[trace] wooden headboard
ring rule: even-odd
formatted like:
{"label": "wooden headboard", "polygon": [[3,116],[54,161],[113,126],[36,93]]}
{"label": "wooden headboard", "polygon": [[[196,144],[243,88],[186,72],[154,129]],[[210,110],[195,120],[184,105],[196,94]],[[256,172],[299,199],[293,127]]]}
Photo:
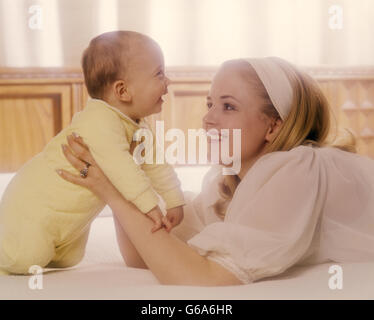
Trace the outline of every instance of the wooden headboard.
{"label": "wooden headboard", "polygon": [[[74,113],[82,110],[88,97],[84,84],[81,69],[53,68],[0,68],[0,172],[13,172],[18,170],[20,166],[37,153],[62,129],[69,124]],[[346,68],[320,68],[305,68],[320,84],[330,103],[339,128],[349,128],[357,135],[359,144],[359,153],[374,158],[374,67]],[[166,69],[171,82],[168,98],[164,104],[162,113],[148,117],[151,124],[156,120],[165,120],[165,130],[171,128],[180,128],[187,134],[187,128],[201,128],[201,120],[206,111],[205,98],[208,92],[211,80],[216,68],[182,67]]]}

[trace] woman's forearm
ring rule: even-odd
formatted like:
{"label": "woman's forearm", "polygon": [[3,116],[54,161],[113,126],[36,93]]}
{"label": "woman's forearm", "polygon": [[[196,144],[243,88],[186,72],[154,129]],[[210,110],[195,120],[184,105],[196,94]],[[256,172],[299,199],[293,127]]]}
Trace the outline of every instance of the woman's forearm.
{"label": "woman's forearm", "polygon": [[123,228],[117,218],[115,214],[113,214],[113,217],[116,233],[117,242],[122,256],[125,262],[128,267],[148,269],[148,268],[134,246],[131,241],[126,234]]}
{"label": "woman's forearm", "polygon": [[[142,213],[131,203],[124,199],[120,193],[116,190],[116,192],[111,192],[106,201],[111,208],[118,221],[144,261],[160,282],[164,284],[185,285],[200,285],[204,286],[213,285],[233,285],[242,283],[235,276],[218,264],[201,256],[186,244],[173,235],[168,233],[165,229],[161,229],[155,233],[151,233],[153,222]],[[158,207],[152,210],[159,210]]]}

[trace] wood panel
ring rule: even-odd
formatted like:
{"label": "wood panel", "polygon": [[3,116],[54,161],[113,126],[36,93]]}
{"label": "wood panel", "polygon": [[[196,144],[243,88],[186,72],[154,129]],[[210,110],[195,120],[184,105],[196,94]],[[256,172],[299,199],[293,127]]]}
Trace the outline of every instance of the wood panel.
{"label": "wood panel", "polygon": [[58,133],[69,124],[74,113],[82,109],[87,98],[83,84],[82,73],[68,70],[52,69],[0,69],[0,172],[12,172],[18,170],[22,164],[41,151],[46,144]]}
{"label": "wood panel", "polygon": [[13,97],[0,99],[0,166],[3,172],[11,172],[16,170],[26,161],[36,153],[41,151],[46,143],[58,132],[61,130],[61,107],[58,100],[54,96],[49,97],[31,97],[21,98]]}
{"label": "wood panel", "polygon": [[[16,171],[25,162],[41,150],[50,139],[69,124],[73,114],[83,109],[88,97],[80,69],[50,68],[27,69],[13,68],[0,69],[0,172],[9,172]],[[358,136],[359,153],[374,158],[374,67],[348,68],[320,68],[305,68],[320,84],[331,105],[331,111],[335,118],[337,129],[348,128]],[[168,68],[167,73],[171,81],[169,92],[161,113],[148,117],[148,121],[154,129],[155,120],[165,120],[165,130],[172,128],[179,128],[187,135],[187,129],[200,128],[202,123],[202,118],[206,111],[206,97],[216,68],[184,67]]]}

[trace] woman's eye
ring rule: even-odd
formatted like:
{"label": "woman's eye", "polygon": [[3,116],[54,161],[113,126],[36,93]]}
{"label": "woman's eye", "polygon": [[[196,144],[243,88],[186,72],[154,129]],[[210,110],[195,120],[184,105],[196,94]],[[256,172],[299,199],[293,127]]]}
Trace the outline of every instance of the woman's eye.
{"label": "woman's eye", "polygon": [[163,71],[159,71],[157,74],[157,76],[163,76]]}
{"label": "woman's eye", "polygon": [[227,103],[224,104],[224,109],[227,110],[235,110],[235,107]]}
{"label": "woman's eye", "polygon": [[208,110],[209,109],[212,107],[212,103],[207,103]]}

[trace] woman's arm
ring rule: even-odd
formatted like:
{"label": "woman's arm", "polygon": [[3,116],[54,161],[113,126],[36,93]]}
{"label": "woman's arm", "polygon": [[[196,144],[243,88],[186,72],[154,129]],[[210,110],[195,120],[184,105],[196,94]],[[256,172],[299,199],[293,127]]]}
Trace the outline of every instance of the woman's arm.
{"label": "woman's arm", "polygon": [[[110,182],[95,162],[87,147],[80,138],[74,138],[70,135],[67,140],[71,148],[77,155],[77,158],[67,146],[64,151],[65,155],[72,165],[80,171],[86,167],[84,161],[92,165],[89,169],[88,178],[82,178],[62,170],[59,173],[63,178],[73,183],[81,185],[90,189],[110,206],[113,212],[124,231],[143,259],[145,263],[162,284],[185,285],[215,286],[224,285],[236,285],[243,284],[233,274],[219,264],[200,255],[185,243],[169,233],[163,228],[153,233],[151,231],[153,223],[147,216],[139,211],[132,203],[128,202]],[[160,210],[157,206],[154,210]]]}
{"label": "woman's arm", "polygon": [[124,231],[114,213],[113,218],[115,226],[117,241],[121,254],[125,262],[128,267],[148,269],[148,268],[132,243]]}
{"label": "woman's arm", "polygon": [[241,283],[236,277],[218,264],[201,256],[186,244],[173,235],[168,233],[165,229],[161,229],[155,233],[151,233],[152,221],[139,211],[134,205],[123,198],[121,194],[113,190],[107,199],[108,203],[119,222],[148,267],[159,280],[162,284],[199,285],[232,285]]}

